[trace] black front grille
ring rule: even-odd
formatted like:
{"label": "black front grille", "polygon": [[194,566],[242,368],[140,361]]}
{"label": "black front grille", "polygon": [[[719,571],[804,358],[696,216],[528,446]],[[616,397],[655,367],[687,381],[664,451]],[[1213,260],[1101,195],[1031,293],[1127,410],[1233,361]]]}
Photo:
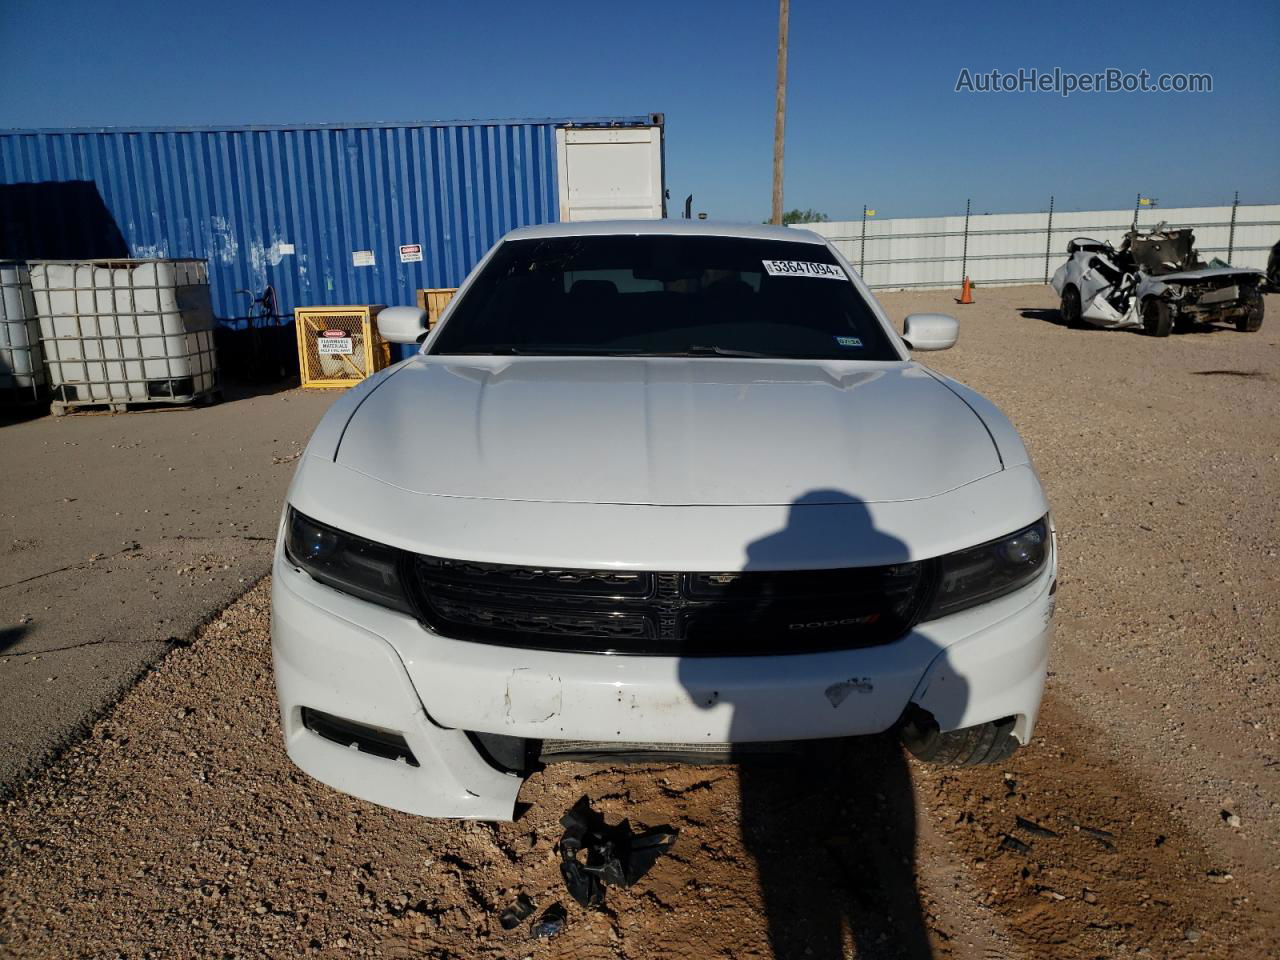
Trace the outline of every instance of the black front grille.
{"label": "black front grille", "polygon": [[425,624],[436,632],[452,638],[527,648],[630,655],[723,656],[812,652],[880,645],[900,637],[919,614],[932,580],[929,566],[920,563],[810,571],[714,573],[630,572],[490,564],[423,556],[411,560],[406,571]]}

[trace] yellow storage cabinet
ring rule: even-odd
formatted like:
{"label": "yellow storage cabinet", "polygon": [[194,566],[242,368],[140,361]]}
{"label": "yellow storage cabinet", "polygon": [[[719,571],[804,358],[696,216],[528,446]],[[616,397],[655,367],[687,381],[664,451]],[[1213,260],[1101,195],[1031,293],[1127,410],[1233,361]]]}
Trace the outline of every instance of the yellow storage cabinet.
{"label": "yellow storage cabinet", "polygon": [[339,305],[298,308],[295,314],[301,384],[304,388],[345,388],[357,383],[390,364],[390,347],[377,332],[376,318],[384,305]]}

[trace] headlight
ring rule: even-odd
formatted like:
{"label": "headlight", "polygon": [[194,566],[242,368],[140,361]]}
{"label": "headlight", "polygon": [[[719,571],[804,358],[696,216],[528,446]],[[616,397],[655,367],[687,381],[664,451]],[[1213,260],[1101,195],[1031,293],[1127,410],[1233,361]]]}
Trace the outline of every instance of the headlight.
{"label": "headlight", "polygon": [[1046,517],[1033,524],[1005,537],[938,558],[938,586],[931,605],[921,620],[936,619],[995,599],[1017,590],[1034,580],[1043,569],[1050,555],[1049,530]]}
{"label": "headlight", "polygon": [[398,566],[400,554],[396,549],[346,533],[311,519],[289,507],[285,525],[285,552],[289,559],[316,580],[333,588],[371,602],[405,612],[413,612],[400,581]]}

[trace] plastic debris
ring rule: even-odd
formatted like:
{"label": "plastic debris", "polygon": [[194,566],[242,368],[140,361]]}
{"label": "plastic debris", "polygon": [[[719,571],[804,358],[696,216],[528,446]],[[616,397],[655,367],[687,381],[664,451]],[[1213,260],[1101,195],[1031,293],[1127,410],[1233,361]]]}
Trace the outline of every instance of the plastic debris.
{"label": "plastic debris", "polygon": [[1078,823],[1077,829],[1089,836],[1099,843],[1103,848],[1111,852],[1116,850],[1115,845],[1111,842],[1116,835],[1112,832]]}
{"label": "plastic debris", "polygon": [[535,904],[526,894],[520,893],[512,904],[502,911],[499,918],[502,929],[510,930],[516,927],[534,912]]}
{"label": "plastic debris", "polygon": [[1023,854],[1028,854],[1031,850],[1031,846],[1023,841],[1009,834],[1005,834],[1000,844],[1000,848]]}
{"label": "plastic debris", "polygon": [[[602,815],[591,808],[589,798],[584,796],[560,819],[565,831],[560,840],[561,872],[570,895],[582,906],[592,908],[604,904],[606,886],[629,887],[646,874],[660,856],[672,848],[679,831],[666,825],[634,834],[627,819],[612,827],[607,825]],[[585,860],[579,860],[579,852],[585,850]]]}
{"label": "plastic debris", "polygon": [[563,930],[567,919],[567,914],[563,906],[558,902],[546,909],[532,928],[532,936],[536,939],[544,939],[556,936]]}
{"label": "plastic debris", "polygon": [[1056,832],[1021,816],[1016,816],[1016,826],[1034,835],[1052,838],[1059,837]]}

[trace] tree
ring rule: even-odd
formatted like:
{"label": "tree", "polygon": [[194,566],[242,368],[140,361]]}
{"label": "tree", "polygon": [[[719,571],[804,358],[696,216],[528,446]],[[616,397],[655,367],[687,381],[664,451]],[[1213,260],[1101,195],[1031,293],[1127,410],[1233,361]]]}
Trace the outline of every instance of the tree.
{"label": "tree", "polygon": [[830,218],[824,213],[811,209],[799,210],[801,209],[793,209],[785,213],[782,218],[782,224],[811,223],[827,222]]}

